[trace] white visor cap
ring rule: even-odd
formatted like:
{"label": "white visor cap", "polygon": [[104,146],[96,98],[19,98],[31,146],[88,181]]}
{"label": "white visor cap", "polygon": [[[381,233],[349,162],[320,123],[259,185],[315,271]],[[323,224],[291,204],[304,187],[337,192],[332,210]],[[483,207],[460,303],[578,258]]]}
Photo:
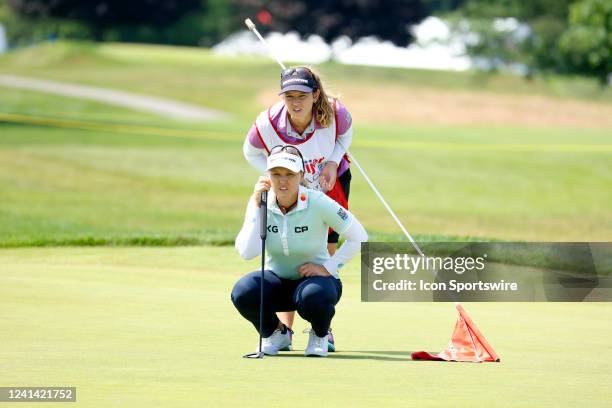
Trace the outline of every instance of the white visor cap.
{"label": "white visor cap", "polygon": [[303,171],[302,159],[298,156],[285,152],[280,152],[268,156],[267,161],[267,170],[271,170],[273,168],[280,167],[288,169],[295,173]]}

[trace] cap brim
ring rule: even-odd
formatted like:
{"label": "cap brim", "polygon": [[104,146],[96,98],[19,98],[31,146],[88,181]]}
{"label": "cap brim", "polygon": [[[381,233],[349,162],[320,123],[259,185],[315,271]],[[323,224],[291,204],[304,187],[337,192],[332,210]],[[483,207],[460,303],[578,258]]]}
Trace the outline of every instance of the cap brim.
{"label": "cap brim", "polygon": [[308,86],[296,84],[292,84],[294,85],[289,85],[283,88],[279,94],[280,95],[289,91],[299,91],[308,93],[312,93],[313,92],[313,88],[308,87]]}
{"label": "cap brim", "polygon": [[279,167],[287,169],[295,173],[298,173],[302,171],[301,159],[299,157],[285,153],[280,153],[268,157],[267,162],[267,170]]}
{"label": "cap brim", "polygon": [[274,166],[267,168],[267,170],[271,170],[275,168],[284,168],[289,170],[296,174],[302,171],[302,169],[300,168],[295,167],[291,167],[284,165],[274,165]]}

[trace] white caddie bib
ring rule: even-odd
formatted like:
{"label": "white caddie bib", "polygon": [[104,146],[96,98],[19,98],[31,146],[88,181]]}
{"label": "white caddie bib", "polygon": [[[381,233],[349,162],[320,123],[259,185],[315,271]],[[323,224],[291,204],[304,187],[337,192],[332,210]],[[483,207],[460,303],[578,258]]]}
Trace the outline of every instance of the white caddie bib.
{"label": "white caddie bib", "polygon": [[275,127],[271,119],[271,111],[274,106],[260,113],[256,120],[255,124],[267,152],[274,147],[280,145],[289,145],[297,147],[303,155],[304,161],[304,175],[305,187],[321,191],[319,180],[324,164],[332,154],[336,144],[337,134],[336,117],[328,127],[324,128],[316,129],[313,133],[297,143],[291,143],[285,138],[280,133]]}

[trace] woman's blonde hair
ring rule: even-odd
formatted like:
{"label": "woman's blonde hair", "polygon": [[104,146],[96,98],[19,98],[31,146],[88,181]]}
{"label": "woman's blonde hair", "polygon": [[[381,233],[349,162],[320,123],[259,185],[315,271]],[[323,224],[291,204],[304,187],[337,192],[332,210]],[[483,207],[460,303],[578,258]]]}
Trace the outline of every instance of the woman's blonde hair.
{"label": "woman's blonde hair", "polygon": [[310,67],[305,67],[312,73],[314,79],[315,79],[317,88],[320,92],[319,97],[313,106],[313,113],[315,116],[315,118],[322,127],[327,127],[330,125],[335,114],[334,109],[330,103],[329,98],[338,99],[330,94],[328,95],[325,91],[319,74]]}

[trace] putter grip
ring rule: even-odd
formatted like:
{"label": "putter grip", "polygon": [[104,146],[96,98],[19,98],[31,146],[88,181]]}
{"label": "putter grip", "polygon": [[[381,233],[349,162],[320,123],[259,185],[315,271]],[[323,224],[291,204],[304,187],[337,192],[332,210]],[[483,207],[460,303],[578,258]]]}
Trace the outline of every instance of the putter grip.
{"label": "putter grip", "polygon": [[265,240],[267,235],[267,205],[268,191],[263,191],[261,194],[261,203],[260,207],[261,215],[260,236],[262,240]]}

